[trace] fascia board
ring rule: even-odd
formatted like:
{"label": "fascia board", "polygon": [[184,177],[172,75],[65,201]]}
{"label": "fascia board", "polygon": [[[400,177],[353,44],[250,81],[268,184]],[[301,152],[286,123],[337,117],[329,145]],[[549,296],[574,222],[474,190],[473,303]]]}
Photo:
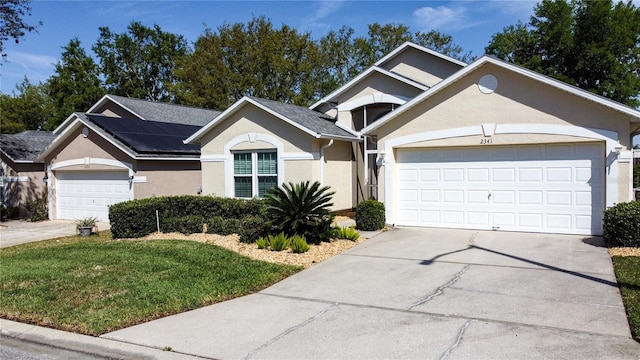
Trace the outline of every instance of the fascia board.
{"label": "fascia board", "polygon": [[385,75],[419,89],[424,91],[429,88],[427,86],[411,80],[393,73],[385,69],[381,68],[377,66],[372,66],[341,87],[334,91],[317,102],[308,108],[313,110],[322,104],[328,102],[329,100],[342,93],[354,86],[362,80],[370,75],[375,72],[378,72]]}
{"label": "fascia board", "polygon": [[463,67],[469,65],[461,61],[440,53],[422,46],[416,44],[411,42],[406,42],[401,45],[385,56],[379,60],[373,65],[378,66],[384,63],[391,59],[404,50],[408,47],[412,47],[413,48],[421,51]]}
{"label": "fascia board", "polygon": [[131,113],[135,116],[142,120],[146,120],[145,118],[138,114],[134,111],[121,104],[121,103],[111,97],[110,97],[109,94],[105,95],[95,104],[87,111],[87,113],[91,113],[100,106],[106,103],[107,101],[108,100],[116,104],[123,109]]}
{"label": "fascia board", "polygon": [[57,127],[53,131],[53,133],[57,135],[57,134],[69,125],[74,117],[78,117],[77,116],[75,112],[70,115]]}

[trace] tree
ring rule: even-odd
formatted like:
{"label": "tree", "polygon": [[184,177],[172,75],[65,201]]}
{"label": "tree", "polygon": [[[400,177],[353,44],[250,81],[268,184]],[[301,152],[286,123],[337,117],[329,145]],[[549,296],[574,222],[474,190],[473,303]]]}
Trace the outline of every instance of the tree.
{"label": "tree", "polygon": [[192,53],[182,61],[176,71],[176,76],[180,81],[175,87],[177,102],[190,105],[218,109],[226,108],[244,96],[254,96],[301,105],[306,105],[319,96],[319,89],[323,88],[321,84],[325,79],[319,74],[322,68],[317,46],[308,33],[301,34],[285,25],[278,29],[273,27],[272,23],[263,17],[257,17],[246,23],[224,24],[215,31],[205,28],[205,33],[196,40]]}
{"label": "tree", "polygon": [[187,54],[187,42],[182,36],[162,31],[158,24],[151,28],[144,26],[139,22],[133,22],[127,27],[128,33],[116,34],[111,32],[108,27],[100,27],[100,36],[93,48],[100,61],[100,69],[106,78],[105,83],[109,92],[117,95],[148,99],[152,101],[168,101],[173,99],[168,89],[175,83],[174,69],[178,61]]}
{"label": "tree", "polygon": [[534,13],[528,24],[521,23],[504,28],[502,32],[494,35],[485,50],[487,53],[606,97],[631,106],[640,106],[640,10],[631,1],[614,3],[610,0],[597,1],[577,0],[569,2],[558,0],[545,0],[535,6]]}
{"label": "tree", "polygon": [[45,124],[49,119],[53,110],[53,106],[46,93],[46,85],[42,84],[34,85],[25,77],[22,83],[16,86],[17,94],[14,91],[13,96],[4,95],[0,96],[0,105],[2,109],[0,113],[0,132],[5,133],[15,133],[27,130],[42,130]]}
{"label": "tree", "polygon": [[43,127],[50,130],[54,129],[65,119],[72,113],[76,111],[86,111],[104,95],[105,91],[99,76],[100,75],[98,66],[91,57],[87,55],[80,42],[77,38],[73,38],[64,48],[61,61],[56,64],[55,69],[55,74],[47,80],[47,91],[55,107],[54,113],[47,124]]}
{"label": "tree", "polygon": [[[5,42],[10,39],[13,39],[17,44],[22,39],[27,32],[31,32],[36,30],[36,26],[27,24],[23,18],[27,16],[31,16],[31,0],[0,0],[0,52],[4,58],[5,56]],[[38,22],[38,25],[42,25],[42,22]]]}

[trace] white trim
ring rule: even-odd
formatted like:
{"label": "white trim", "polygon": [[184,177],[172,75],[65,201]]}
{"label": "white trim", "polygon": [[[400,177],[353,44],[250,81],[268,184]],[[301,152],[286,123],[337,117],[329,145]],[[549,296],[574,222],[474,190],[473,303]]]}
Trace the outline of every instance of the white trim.
{"label": "white trim", "polygon": [[116,100],[112,98],[108,93],[107,95],[105,95],[88,110],[87,109],[86,113],[90,113],[97,108],[106,102],[106,100],[109,100],[130,113],[142,120],[146,120],[145,118],[128,108],[120,103]]}
{"label": "white trim", "polygon": [[145,176],[134,176],[133,180],[131,181],[134,183],[146,183],[147,181],[147,177]]}
{"label": "white trim", "polygon": [[427,48],[410,42],[405,42],[397,48],[376,62],[374,65],[379,66],[384,63],[391,59],[404,50],[409,47],[416,49],[442,59],[463,67],[468,65],[461,61],[437,52],[433,50]]}
{"label": "white trim", "polygon": [[488,56],[484,56],[429,89],[413,99],[397,110],[386,115],[374,123],[362,129],[361,134],[368,134],[417,105],[436,94],[480,67],[485,64],[491,64],[516,73],[569,93],[594,102],[631,116],[631,122],[640,122],[640,111],[614,101],[540,74]]}
{"label": "white trim", "polygon": [[28,176],[4,176],[3,179],[4,181],[9,182],[29,182],[30,180]]}
{"label": "white trim", "polygon": [[337,111],[348,111],[367,105],[381,103],[390,103],[398,105],[403,105],[412,98],[404,96],[398,95],[388,94],[380,92],[374,92],[376,93],[364,95],[355,99],[351,101],[346,102],[337,106]]}
{"label": "white trim", "polygon": [[314,104],[308,107],[313,110],[324,103],[330,102],[331,99],[351,88],[362,80],[376,72],[392,78],[406,84],[414,87],[423,91],[424,91],[430,88],[425,85],[412,80],[401,76],[391,72],[387,70],[374,65],[369,68],[344,85],[337,89]]}
{"label": "white trim", "polygon": [[[128,175],[133,177],[134,173],[132,163],[129,163],[111,159],[97,158],[93,158],[87,157],[85,158],[80,158],[62,161],[54,163],[48,166],[49,171],[61,170],[65,167],[80,165],[98,165],[111,166],[117,168],[124,169],[128,170]],[[109,171],[107,170],[100,170],[86,169],[89,171]]]}
{"label": "white trim", "polygon": [[222,154],[215,154],[213,155],[201,155],[200,160],[202,162],[223,162],[227,160],[227,159],[226,155]]}
{"label": "white trim", "polygon": [[[495,134],[529,134],[533,133],[540,134],[565,135],[601,140],[605,141],[605,154],[603,154],[607,169],[605,184],[605,207],[609,207],[618,202],[618,158],[613,148],[618,142],[618,133],[613,131],[589,128],[581,128],[574,126],[553,125],[545,124],[503,124],[496,126]],[[468,127],[439,130],[413,134],[396,138],[385,142],[384,148],[385,184],[386,223],[395,224],[396,220],[395,215],[397,203],[393,197],[395,170],[396,163],[394,149],[400,146],[425,141],[476,135],[483,135],[482,125]],[[511,146],[519,146],[515,144]]]}
{"label": "white trim", "polygon": [[310,152],[287,152],[282,154],[280,157],[284,160],[290,161],[293,160],[317,160],[321,157],[320,153],[316,152],[308,153]]}
{"label": "white trim", "polygon": [[[225,197],[234,197],[234,169],[233,154],[231,150],[234,146],[244,142],[249,142],[249,137],[247,133],[236,137],[225,144],[224,148],[225,164],[225,173],[224,177],[225,181]],[[278,172],[277,175],[278,179],[277,183],[279,184],[283,183],[284,175],[284,159],[280,156],[284,154],[284,146],[282,142],[276,138],[268,134],[256,133],[255,136],[255,140],[266,142],[274,146],[277,152],[277,168]],[[201,175],[205,176],[204,171]]]}

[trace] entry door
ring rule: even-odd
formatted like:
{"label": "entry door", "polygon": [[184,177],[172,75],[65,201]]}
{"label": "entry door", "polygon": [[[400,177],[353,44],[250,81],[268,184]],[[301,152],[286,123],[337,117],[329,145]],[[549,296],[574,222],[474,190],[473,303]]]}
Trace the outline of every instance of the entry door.
{"label": "entry door", "polygon": [[578,234],[602,234],[602,214],[604,207],[604,151],[602,145],[590,143],[528,146],[398,150],[397,155],[397,199],[398,225],[423,226]]}

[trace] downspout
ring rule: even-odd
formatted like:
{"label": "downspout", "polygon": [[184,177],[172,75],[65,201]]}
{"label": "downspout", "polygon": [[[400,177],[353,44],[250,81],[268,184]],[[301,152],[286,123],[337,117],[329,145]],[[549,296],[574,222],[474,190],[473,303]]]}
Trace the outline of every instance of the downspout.
{"label": "downspout", "polygon": [[325,149],[333,145],[334,139],[330,139],[328,143],[328,144],[325,145],[321,147],[320,154],[320,181],[323,186],[324,186],[324,164],[325,160],[324,153]]}

